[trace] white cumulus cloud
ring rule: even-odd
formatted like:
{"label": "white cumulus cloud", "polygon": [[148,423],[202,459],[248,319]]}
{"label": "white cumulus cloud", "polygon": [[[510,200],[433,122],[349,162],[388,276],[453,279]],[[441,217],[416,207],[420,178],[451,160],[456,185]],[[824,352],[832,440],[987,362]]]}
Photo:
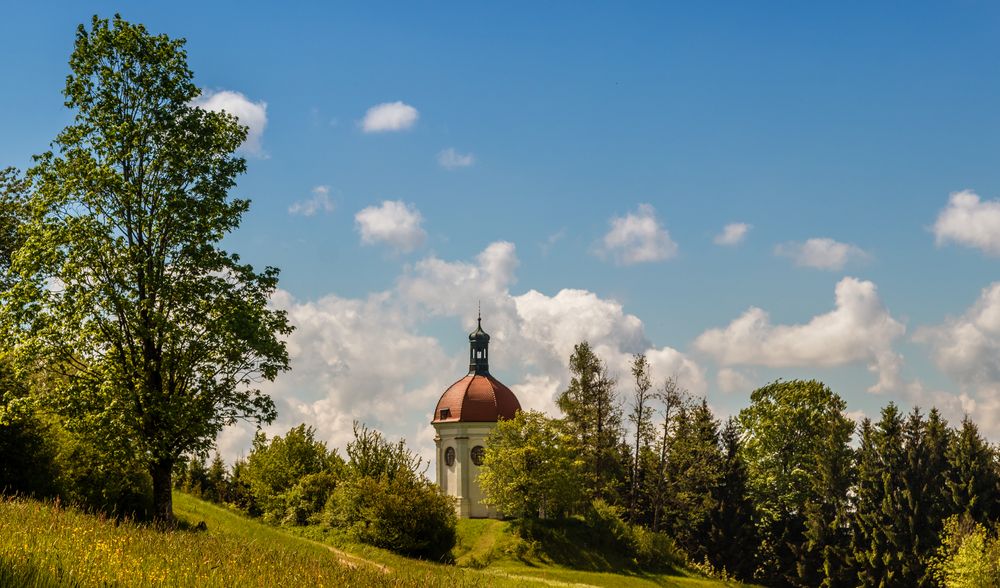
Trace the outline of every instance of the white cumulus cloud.
{"label": "white cumulus cloud", "polygon": [[995,435],[1000,434],[1000,282],[994,282],[982,290],[978,299],[961,316],[949,318],[939,325],[921,328],[915,335],[915,339],[930,346],[932,359],[939,369],[959,384],[961,391],[957,398],[963,412],[974,414],[977,422],[985,429]]}
{"label": "white cumulus cloud", "polygon": [[866,260],[870,256],[863,250],[855,245],[839,242],[829,238],[813,238],[803,242],[793,242],[776,245],[774,254],[791,258],[796,265],[800,266],[826,270],[841,270],[849,261]]}
{"label": "white cumulus cloud", "polygon": [[471,153],[462,154],[458,152],[453,148],[448,148],[439,152],[437,156],[438,163],[444,168],[450,170],[458,168],[471,166],[475,161],[474,155]]}
{"label": "white cumulus cloud", "polygon": [[893,349],[893,343],[905,333],[905,326],[892,317],[881,301],[874,283],[846,276],[835,286],[835,310],[813,317],[807,324],[773,325],[766,311],[753,306],[726,327],[707,330],[694,341],[695,348],[712,356],[723,365],[754,365],[770,367],[807,366],[837,366],[855,362],[866,362],[870,370],[878,375],[878,382],[868,390],[876,393],[899,388],[902,357]]}
{"label": "white cumulus cloud", "polygon": [[423,218],[416,206],[399,201],[383,201],[380,205],[364,208],[355,215],[356,228],[360,233],[362,243],[367,245],[385,243],[398,252],[410,252],[423,244],[426,238],[426,233],[422,227]]}
{"label": "white cumulus cloud", "polygon": [[979,249],[985,253],[994,256],[1000,256],[1000,200],[982,201],[976,193],[970,190],[964,190],[950,194],[948,205],[939,213],[933,228],[937,245],[942,245],[950,242]]}
{"label": "white cumulus cloud", "polygon": [[753,386],[752,380],[748,376],[737,370],[728,367],[717,370],[716,378],[717,384],[720,390],[725,393],[748,392],[752,390]]}
{"label": "white cumulus cloud", "polygon": [[267,103],[263,101],[253,102],[240,92],[225,90],[216,91],[210,90],[203,90],[202,94],[191,103],[195,106],[213,112],[224,111],[236,117],[242,125],[248,127],[247,137],[241,149],[251,155],[258,157],[265,157],[262,142],[263,134],[267,125]]}
{"label": "white cumulus cloud", "polygon": [[676,255],[678,247],[657,218],[653,207],[648,204],[640,204],[635,212],[629,213],[622,217],[613,217],[610,221],[610,229],[603,239],[598,254],[612,256],[617,263],[625,265],[666,260]]}
{"label": "white cumulus cloud", "polygon": [[367,133],[398,131],[409,129],[415,124],[419,117],[417,109],[401,101],[377,104],[369,108],[360,124],[363,131]]}
{"label": "white cumulus cloud", "polygon": [[746,223],[730,223],[723,228],[722,232],[714,237],[713,242],[718,245],[727,246],[734,246],[740,244],[745,239],[746,235],[753,226]]}
{"label": "white cumulus cloud", "polygon": [[[628,366],[633,353],[646,353],[658,382],[671,375],[694,394],[706,394],[707,386],[704,371],[690,356],[668,346],[654,347],[644,335],[642,322],[616,302],[585,290],[563,289],[551,295],[534,290],[512,294],[518,260],[514,244],[498,240],[470,260],[443,260],[432,255],[404,269],[391,289],[358,299],[330,295],[314,300],[298,300],[283,290],[274,296],[271,304],[286,311],[296,329],[287,339],[292,371],[263,386],[279,406],[279,420],[265,431],[279,434],[302,421],[317,428],[319,437],[340,448],[350,439],[352,422],[357,419],[386,432],[392,438],[404,437],[423,456],[433,455],[433,436],[427,429],[436,401],[448,386],[467,372],[467,333],[475,328],[477,300],[482,302],[483,327],[491,334],[490,372],[511,387],[523,407],[557,414],[555,399],[570,381],[567,363],[574,345],[586,339],[621,380],[619,390],[623,395],[629,393]],[[226,430],[220,438],[220,448],[228,460],[245,451],[253,432],[248,426]],[[442,335],[440,325],[454,323],[453,333]],[[434,322],[434,337],[426,333],[428,322]]]}
{"label": "white cumulus cloud", "polygon": [[333,211],[335,207],[330,197],[330,190],[328,186],[321,185],[313,188],[311,197],[307,199],[293,203],[288,210],[289,214],[305,216],[310,217],[315,215],[319,212],[324,212],[328,213]]}

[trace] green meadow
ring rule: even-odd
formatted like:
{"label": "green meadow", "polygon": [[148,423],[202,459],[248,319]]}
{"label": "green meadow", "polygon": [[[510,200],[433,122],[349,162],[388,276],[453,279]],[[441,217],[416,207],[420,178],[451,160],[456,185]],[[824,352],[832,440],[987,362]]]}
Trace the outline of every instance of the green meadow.
{"label": "green meadow", "polygon": [[[495,521],[461,521],[454,565],[409,559],[384,550],[348,542],[342,535],[315,533],[311,538],[266,525],[182,493],[175,493],[175,510],[183,524],[180,530],[162,531],[148,525],[115,520],[50,503],[20,498],[6,498],[0,501],[0,586],[23,587],[149,587],[170,586],[225,587],[370,586],[428,587],[443,586],[611,586],[716,587],[732,585],[680,571],[674,574],[647,574],[626,566],[615,570],[597,554],[581,549],[578,558],[589,563],[582,570],[547,558],[534,546],[524,546],[507,524]],[[203,520],[208,530],[196,529]]]}

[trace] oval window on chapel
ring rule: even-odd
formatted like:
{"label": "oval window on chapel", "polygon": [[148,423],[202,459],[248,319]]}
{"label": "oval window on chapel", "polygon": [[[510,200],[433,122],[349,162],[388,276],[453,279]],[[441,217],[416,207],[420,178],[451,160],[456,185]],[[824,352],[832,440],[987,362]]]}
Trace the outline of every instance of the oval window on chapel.
{"label": "oval window on chapel", "polygon": [[454,465],[455,459],[455,449],[452,447],[448,447],[445,452],[445,462],[448,467]]}
{"label": "oval window on chapel", "polygon": [[471,451],[471,458],[474,464],[478,466],[482,465],[484,459],[485,453],[484,447],[480,446],[474,446]]}

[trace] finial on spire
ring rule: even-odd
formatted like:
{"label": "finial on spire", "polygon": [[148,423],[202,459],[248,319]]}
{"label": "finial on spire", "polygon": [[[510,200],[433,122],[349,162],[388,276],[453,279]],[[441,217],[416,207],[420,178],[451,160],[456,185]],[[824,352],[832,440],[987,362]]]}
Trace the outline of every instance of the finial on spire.
{"label": "finial on spire", "polygon": [[481,328],[481,300],[476,301],[478,305],[477,318],[477,323]]}

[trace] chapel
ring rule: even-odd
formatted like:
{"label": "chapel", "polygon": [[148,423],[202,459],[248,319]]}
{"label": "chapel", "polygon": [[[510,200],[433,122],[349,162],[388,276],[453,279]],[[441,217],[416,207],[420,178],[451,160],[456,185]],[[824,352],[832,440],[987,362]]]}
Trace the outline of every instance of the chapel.
{"label": "chapel", "polygon": [[494,508],[482,503],[483,494],[476,480],[485,454],[485,438],[496,426],[499,419],[512,419],[521,408],[517,398],[510,389],[489,373],[489,336],[482,328],[482,319],[480,314],[475,332],[470,334],[469,373],[450,386],[443,394],[437,404],[432,421],[435,431],[437,482],[445,494],[456,498],[456,515],[461,518],[500,518],[501,514]]}

